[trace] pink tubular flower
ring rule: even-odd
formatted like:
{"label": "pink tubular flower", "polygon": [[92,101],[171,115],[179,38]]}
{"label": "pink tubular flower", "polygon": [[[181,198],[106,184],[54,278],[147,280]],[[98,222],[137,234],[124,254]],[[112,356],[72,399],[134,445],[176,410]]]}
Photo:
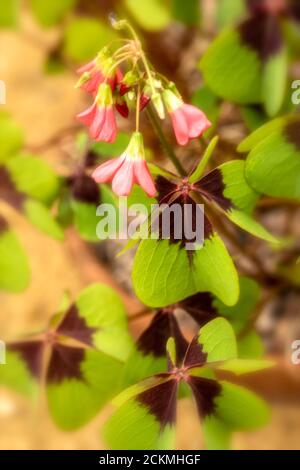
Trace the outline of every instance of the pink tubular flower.
{"label": "pink tubular flower", "polygon": [[119,196],[128,196],[130,193],[134,184],[139,184],[142,188],[150,197],[154,197],[156,190],[154,183],[146,162],[145,157],[142,134],[136,131],[132,136],[129,144],[126,150],[119,158],[108,161],[97,167],[92,176],[97,183],[101,183],[112,182],[112,190]]}
{"label": "pink tubular flower", "polygon": [[190,139],[196,138],[202,135],[211,125],[205,114],[199,109],[192,105],[186,104],[170,90],[165,90],[163,93],[163,98],[172,121],[173,127],[178,144],[182,145],[186,145]]}
{"label": "pink tubular flower", "polygon": [[101,83],[106,82],[110,85],[113,91],[123,78],[123,74],[119,68],[114,69],[112,59],[108,50],[105,47],[97,56],[95,59],[83,66],[78,69],[77,73],[81,75],[76,85],[86,91],[86,92],[95,96]]}
{"label": "pink tubular flower", "polygon": [[103,83],[99,86],[99,90],[93,105],[83,112],[77,115],[78,120],[90,128],[89,133],[91,138],[97,141],[110,142],[111,144],[115,140],[117,133],[116,121],[113,106],[113,100],[111,88],[107,83]]}

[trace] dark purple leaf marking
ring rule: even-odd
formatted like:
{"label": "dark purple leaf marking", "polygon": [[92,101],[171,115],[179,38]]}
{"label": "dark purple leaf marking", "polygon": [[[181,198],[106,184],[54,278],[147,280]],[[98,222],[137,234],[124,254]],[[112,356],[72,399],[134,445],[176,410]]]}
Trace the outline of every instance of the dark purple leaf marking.
{"label": "dark purple leaf marking", "polygon": [[298,151],[300,151],[300,120],[298,121],[294,121],[287,124],[283,132],[286,139],[295,146]]}
{"label": "dark purple leaf marking", "polygon": [[[186,179],[176,182],[172,182],[160,176],[156,181],[158,193],[158,200],[159,204],[166,204],[170,210],[170,231],[169,242],[173,244],[176,243],[180,243],[181,248],[186,247],[187,243],[192,243],[201,238],[199,231],[203,229],[197,225],[197,220],[201,219],[199,211],[202,211],[201,206],[193,199],[193,186],[188,183]],[[175,216],[172,208],[176,211],[175,206],[176,204],[181,207],[182,221],[181,229],[179,231],[177,226],[178,234],[183,234],[179,240],[175,226]],[[204,221],[204,225],[203,230],[205,239],[210,237],[213,233],[213,228],[208,218],[203,213]],[[161,239],[164,237],[162,226],[163,214],[158,215],[158,225],[159,235]],[[193,238],[187,239],[185,235],[185,227],[189,226],[192,232],[198,235]],[[189,210],[184,206],[189,204]],[[191,255],[194,250],[188,250]]]}
{"label": "dark purple leaf marking", "polygon": [[92,328],[88,326],[84,318],[80,316],[76,304],[73,304],[68,310],[65,314],[62,321],[57,328],[57,332],[63,335],[77,340],[90,346],[92,346],[92,336],[97,330],[96,328]]}
{"label": "dark purple leaf marking", "polygon": [[219,315],[216,309],[213,305],[213,296],[209,293],[204,292],[195,294],[178,303],[178,307],[182,309],[193,318],[200,327],[204,325]]}
{"label": "dark purple leaf marking", "polygon": [[0,198],[12,206],[18,211],[22,211],[24,202],[26,198],[24,194],[17,190],[13,181],[12,180],[10,175],[8,171],[4,166],[0,166]]}
{"label": "dark purple leaf marking", "polygon": [[25,342],[17,342],[9,344],[8,349],[19,354],[20,358],[26,363],[27,368],[34,377],[38,379],[41,375],[43,359],[44,347],[44,343],[41,341],[31,341]]}
{"label": "dark purple leaf marking", "polygon": [[252,17],[241,24],[238,29],[243,44],[244,44],[253,50],[257,53],[262,62],[266,62],[271,57],[279,52],[283,44],[283,40],[281,32],[279,20],[275,15],[265,14],[260,14]]}
{"label": "dark purple leaf marking", "polygon": [[200,417],[203,418],[214,413],[216,407],[215,402],[215,398],[220,395],[221,391],[221,386],[216,380],[193,376],[189,376],[188,383],[192,390],[194,395],[197,407],[198,412]]}
{"label": "dark purple leaf marking", "polygon": [[100,202],[100,191],[99,187],[92,177],[84,174],[80,174],[71,178],[71,187],[72,193],[74,198],[80,201],[84,202],[98,205]]}
{"label": "dark purple leaf marking", "polygon": [[166,345],[169,338],[174,337],[176,348],[176,362],[180,363],[184,357],[188,344],[187,340],[183,336],[176,319],[173,313],[161,309],[154,317],[148,327],[143,333],[138,340],[137,345],[138,350],[142,352],[145,355],[151,354],[155,357],[166,357]]}
{"label": "dark purple leaf marking", "polygon": [[227,210],[233,207],[232,201],[224,196],[225,185],[224,184],[221,170],[217,168],[211,171],[195,184],[198,191],[206,198],[218,204],[222,209]]}
{"label": "dark purple leaf marking", "polygon": [[157,385],[137,395],[136,399],[141,405],[146,407],[152,415],[154,415],[158,422],[159,422],[162,429],[169,424],[171,425],[175,423],[176,419],[176,405],[178,385],[178,381],[175,379],[171,379],[167,381]]}
{"label": "dark purple leaf marking", "polygon": [[300,4],[299,0],[290,0],[290,2],[289,13],[294,20],[299,21],[300,21]]}
{"label": "dark purple leaf marking", "polygon": [[184,367],[188,367],[188,368],[197,366],[201,366],[205,364],[207,361],[207,355],[208,354],[203,351],[203,347],[199,342],[199,337],[198,335],[193,338],[193,339],[189,345],[185,355],[183,363]]}
{"label": "dark purple leaf marking", "polygon": [[63,345],[58,343],[54,343],[48,369],[47,376],[47,382],[52,383],[60,383],[64,381],[64,380],[73,379],[83,380],[83,375],[81,369],[81,365],[85,357],[85,350],[81,348],[72,347]]}

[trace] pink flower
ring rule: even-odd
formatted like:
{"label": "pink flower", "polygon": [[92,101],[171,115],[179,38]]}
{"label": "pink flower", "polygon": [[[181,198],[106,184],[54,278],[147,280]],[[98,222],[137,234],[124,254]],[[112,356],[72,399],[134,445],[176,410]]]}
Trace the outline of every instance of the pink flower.
{"label": "pink flower", "polygon": [[78,69],[77,73],[81,75],[81,76],[76,85],[86,91],[86,92],[95,96],[101,83],[106,82],[111,86],[112,91],[114,91],[116,87],[121,81],[123,77],[122,71],[118,68],[113,68],[113,61],[108,50],[105,47],[98,55],[95,59],[83,66]]}
{"label": "pink flower", "polygon": [[112,182],[112,190],[119,196],[128,196],[130,193],[134,184],[139,184],[142,188],[150,197],[154,197],[156,190],[153,179],[149,171],[145,158],[142,134],[136,131],[132,136],[129,144],[126,150],[119,158],[107,161],[101,165],[93,172],[92,176],[97,183],[101,183]]}
{"label": "pink flower", "polygon": [[186,104],[170,90],[165,90],[163,93],[163,98],[172,121],[173,127],[178,144],[182,145],[186,145],[190,139],[196,138],[200,136],[211,126],[210,122],[202,111],[193,105]]}
{"label": "pink flower", "polygon": [[97,141],[114,142],[117,134],[117,128],[113,105],[113,100],[111,88],[108,84],[104,83],[100,85],[98,93],[94,102],[87,110],[77,115],[77,119],[85,125],[89,127],[89,133],[91,138]]}

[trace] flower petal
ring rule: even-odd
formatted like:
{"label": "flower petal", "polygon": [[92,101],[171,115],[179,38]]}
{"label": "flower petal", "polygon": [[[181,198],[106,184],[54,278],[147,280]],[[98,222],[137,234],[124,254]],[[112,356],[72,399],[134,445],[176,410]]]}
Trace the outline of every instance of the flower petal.
{"label": "flower petal", "polygon": [[94,121],[97,110],[97,107],[95,103],[94,102],[91,106],[84,111],[78,114],[77,114],[76,118],[85,125],[88,126],[90,126],[93,122]]}
{"label": "flower petal", "polygon": [[185,115],[182,109],[182,107],[180,107],[171,112],[170,115],[172,121],[173,127],[178,144],[182,145],[186,145],[188,143],[189,137],[189,131],[188,126]]}
{"label": "flower petal", "polygon": [[96,111],[93,122],[90,125],[90,137],[93,139],[97,139],[106,119],[106,109],[107,108],[103,107],[96,106]]}
{"label": "flower petal", "polygon": [[112,190],[119,196],[128,196],[131,191],[132,187],[134,183],[134,162],[129,159],[125,159],[123,163],[115,175],[112,182]]}
{"label": "flower petal", "polygon": [[96,168],[92,174],[93,179],[98,183],[110,182],[113,178],[117,171],[123,163],[125,156],[118,157],[120,158],[110,160],[102,164]]}
{"label": "flower petal", "polygon": [[189,137],[194,138],[198,137],[211,126],[210,122],[202,111],[196,107],[188,104],[183,104],[183,111],[185,115],[189,130]]}
{"label": "flower petal", "polygon": [[154,197],[157,191],[152,177],[150,173],[146,162],[143,158],[134,162],[134,174],[137,182],[148,195],[150,197]]}
{"label": "flower petal", "polygon": [[100,141],[108,142],[112,143],[115,140],[117,132],[116,121],[114,111],[112,107],[112,106],[104,108],[104,117],[102,121],[101,122],[99,127],[97,127],[97,132],[95,136],[94,135],[95,140]]}
{"label": "flower petal", "polygon": [[94,67],[96,62],[95,59],[77,69],[76,72],[78,74],[83,74],[85,72],[90,72]]}

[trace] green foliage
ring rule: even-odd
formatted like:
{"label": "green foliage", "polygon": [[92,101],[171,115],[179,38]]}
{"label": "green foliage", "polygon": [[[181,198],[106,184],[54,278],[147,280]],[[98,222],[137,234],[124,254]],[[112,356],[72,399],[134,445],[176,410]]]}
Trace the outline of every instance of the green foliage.
{"label": "green foliage", "polygon": [[[155,307],[165,306],[179,301],[197,292],[209,291],[220,298],[225,304],[232,305],[237,302],[239,293],[238,278],[234,265],[221,239],[215,234],[210,238],[206,240],[202,248],[193,252],[191,262],[185,249],[178,244],[170,244],[168,240],[157,241],[153,240],[143,240],[140,244],[135,257],[133,269],[133,282],[137,296],[147,305]],[[184,271],[185,277],[181,276]]]}
{"label": "green foliage", "polygon": [[53,26],[59,22],[76,4],[79,0],[30,0],[30,6],[33,13],[36,18],[41,25],[47,27]]}
{"label": "green foliage", "polygon": [[93,284],[84,290],[77,299],[76,304],[79,310],[80,314],[85,320],[89,327],[94,327],[100,329],[93,336],[93,341],[95,348],[120,360],[126,360],[133,346],[132,340],[127,328],[127,316],[122,301],[116,292],[111,288],[103,284]]}
{"label": "green foliage", "polygon": [[113,39],[115,38],[114,32],[99,20],[91,18],[75,18],[68,23],[64,31],[64,54],[73,61],[78,63],[93,59],[96,55],[98,51]]}
{"label": "green foliage", "polygon": [[1,289],[13,292],[19,292],[24,290],[28,285],[30,278],[30,274],[28,261],[23,249],[13,231],[8,226],[5,230],[0,229],[0,289]]}
{"label": "green foliage", "polygon": [[143,0],[143,2],[137,0],[124,0],[124,3],[128,11],[132,16],[141,28],[151,31],[156,31],[164,29],[168,25],[171,20],[171,16],[170,11],[167,7],[162,0]]}
{"label": "green foliage", "polygon": [[295,199],[300,200],[300,187],[299,183],[300,173],[300,149],[289,137],[286,131],[289,125],[294,125],[297,133],[297,125],[300,130],[300,124],[296,117],[287,120],[279,119],[269,123],[256,131],[240,145],[239,150],[244,151],[251,150],[246,161],[246,178],[250,185],[257,191],[271,196]]}
{"label": "green foliage", "polygon": [[35,226],[40,230],[46,234],[61,241],[64,238],[64,234],[61,228],[52,216],[48,209],[42,204],[38,201],[31,199],[27,199],[24,204],[24,209],[26,218]]}
{"label": "green foliage", "polygon": [[61,382],[47,385],[47,396],[50,413],[56,424],[61,428],[65,430],[73,430],[86,424],[114,394],[118,392],[119,386],[119,382],[122,370],[122,364],[115,359],[105,354],[92,350],[86,350],[84,360],[81,365],[81,369],[83,376],[82,380],[73,379],[65,380]]}
{"label": "green foliage", "polygon": [[234,331],[229,322],[223,318],[216,318],[200,329],[200,333],[198,341],[202,346],[204,351],[207,355],[207,363],[213,362],[224,361],[238,357],[237,356],[237,349]]}
{"label": "green foliage", "polygon": [[21,149],[24,139],[23,131],[7,113],[1,111],[0,116],[0,163],[5,161]]}
{"label": "green foliage", "polygon": [[30,155],[17,155],[7,161],[6,166],[13,181],[17,189],[21,192],[45,204],[50,204],[56,198],[60,185],[60,180],[48,163],[36,156]]}
{"label": "green foliage", "polygon": [[203,74],[205,82],[216,95],[233,102],[241,104],[256,103],[261,101],[262,73],[260,61],[256,53],[247,47],[241,44],[240,38],[238,32],[232,29],[228,29],[219,35],[208,48],[200,63],[200,68]]}
{"label": "green foliage", "polygon": [[117,157],[121,155],[125,150],[129,144],[130,138],[129,134],[121,132],[119,132],[114,143],[98,142],[94,142],[90,149],[98,154],[102,157]]}
{"label": "green foliage", "polygon": [[222,384],[222,394],[216,398],[217,411],[216,413],[218,418],[222,420],[230,429],[245,430],[250,430],[265,425],[269,418],[269,410],[264,401],[252,392],[242,387],[223,381]]}
{"label": "green foliage", "polygon": [[6,0],[2,2],[0,10],[0,27],[14,27],[18,26],[19,18],[20,0]]}
{"label": "green foliage", "polygon": [[171,4],[173,18],[184,23],[188,25],[198,25],[200,21],[200,2],[197,0],[190,0],[187,2],[182,2],[182,0],[172,0],[172,6]]}
{"label": "green foliage", "polygon": [[249,278],[241,276],[239,280],[240,284],[240,294],[238,302],[233,306],[228,306],[223,303],[219,300],[215,299],[213,303],[214,306],[217,310],[220,315],[223,316],[229,320],[234,328],[237,334],[246,327],[250,319],[254,312],[255,307],[259,301],[260,295],[260,289],[257,283],[253,280]]}
{"label": "green foliage", "polygon": [[240,20],[246,12],[245,4],[245,0],[218,0],[217,9],[218,7],[217,15],[217,19],[219,27],[222,28],[226,26],[230,26]]}

